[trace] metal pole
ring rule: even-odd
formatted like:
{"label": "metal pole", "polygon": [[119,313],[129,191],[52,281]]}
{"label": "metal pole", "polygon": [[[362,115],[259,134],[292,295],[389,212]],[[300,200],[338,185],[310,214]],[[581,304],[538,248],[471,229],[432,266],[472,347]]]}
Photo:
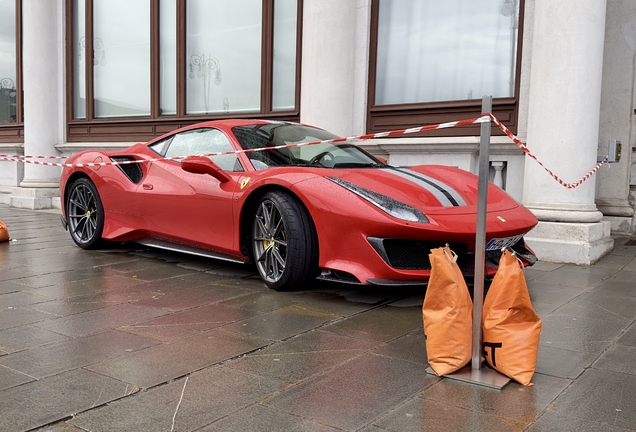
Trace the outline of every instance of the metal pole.
{"label": "metal pole", "polygon": [[[474,287],[473,309],[472,370],[480,369],[481,365],[482,351],[481,347],[482,331],[481,325],[484,294],[486,226],[487,206],[487,198],[489,174],[489,152],[491,128],[491,122],[485,122],[481,124],[479,159],[478,198],[476,225],[475,256]],[[492,108],[492,96],[483,96],[482,101],[482,115],[491,112]]]}

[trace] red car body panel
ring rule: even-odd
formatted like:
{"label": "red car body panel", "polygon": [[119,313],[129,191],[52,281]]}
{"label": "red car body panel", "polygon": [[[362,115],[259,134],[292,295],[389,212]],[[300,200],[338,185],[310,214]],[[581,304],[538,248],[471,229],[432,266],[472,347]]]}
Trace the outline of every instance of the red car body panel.
{"label": "red car body panel", "polygon": [[[249,258],[241,249],[240,221],[249,198],[266,188],[284,189],[298,197],[306,208],[315,226],[318,238],[319,268],[351,274],[362,284],[371,280],[426,281],[431,273],[428,269],[413,270],[393,268],[369,243],[368,237],[459,243],[466,244],[469,252],[473,252],[476,231],[477,177],[465,171],[445,166],[420,166],[398,169],[393,167],[348,169],[289,166],[255,170],[245,153],[237,154],[245,172],[226,172],[233,180],[222,183],[212,176],[185,172],[178,161],[163,160],[147,146],[175,133],[198,128],[218,128],[228,137],[236,150],[242,149],[232,132],[233,126],[269,123],[250,120],[227,120],[193,125],[170,133],[144,144],[137,144],[121,151],[88,151],[76,154],[67,160],[75,166],[65,168],[60,179],[62,203],[66,203],[67,186],[78,176],[90,177],[99,192],[105,212],[103,238],[108,240],[127,241],[149,238],[161,239],[214,251],[245,260]],[[537,222],[535,216],[498,187],[490,184],[488,194],[487,240],[526,234]],[[355,185],[392,198],[422,211],[428,219],[428,223],[410,222],[396,218],[328,178],[342,179]],[[118,166],[89,167],[78,165],[93,162],[107,162],[114,157],[126,157],[147,161],[139,164],[143,178],[135,185]],[[490,268],[488,272],[491,276],[497,270]]]}

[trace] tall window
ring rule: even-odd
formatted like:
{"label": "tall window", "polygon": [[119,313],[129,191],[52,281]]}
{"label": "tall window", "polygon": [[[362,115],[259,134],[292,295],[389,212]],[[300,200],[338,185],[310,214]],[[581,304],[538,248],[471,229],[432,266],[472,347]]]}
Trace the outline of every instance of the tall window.
{"label": "tall window", "polygon": [[186,48],[186,56],[188,63],[187,98],[187,114],[200,114],[242,112],[258,112],[260,108],[262,26],[262,0],[236,0],[230,1],[188,0],[186,27],[187,31]]}
{"label": "tall window", "polygon": [[145,140],[180,126],[209,119],[245,116],[294,120],[299,119],[298,94],[301,0],[66,0],[71,7],[69,38],[74,39],[69,54],[73,73],[68,86],[72,89],[68,141]]}
{"label": "tall window", "polygon": [[11,0],[0,0],[0,141],[22,141],[22,127],[16,128],[17,124],[22,123],[22,115],[20,107],[21,79],[19,59],[20,51],[20,19],[21,1]]}
{"label": "tall window", "polygon": [[[482,95],[493,95],[495,111],[500,110],[506,123],[514,129],[518,91],[517,79],[519,63],[519,29],[523,0],[374,0],[372,4],[373,28],[372,47],[374,60],[371,70],[369,127],[371,131],[379,127],[402,126],[419,123],[436,123],[442,120],[456,120],[479,114]],[[459,130],[440,132],[457,134]]]}

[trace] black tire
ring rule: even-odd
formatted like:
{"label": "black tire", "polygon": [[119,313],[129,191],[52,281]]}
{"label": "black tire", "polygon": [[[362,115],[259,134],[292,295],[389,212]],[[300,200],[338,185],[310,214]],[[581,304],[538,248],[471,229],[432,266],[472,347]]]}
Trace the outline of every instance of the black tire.
{"label": "black tire", "polygon": [[297,288],[308,281],[316,275],[318,252],[318,244],[314,225],[306,209],[296,198],[284,192],[278,191],[272,191],[267,193],[260,199],[255,211],[252,227],[252,255],[258,271],[261,277],[269,288],[279,291],[287,291]]}
{"label": "black tire", "polygon": [[73,183],[69,189],[66,201],[66,213],[69,231],[74,242],[80,247],[84,249],[95,249],[103,244],[102,237],[104,222],[104,209],[98,192],[95,186],[91,180],[87,178],[80,178]]}

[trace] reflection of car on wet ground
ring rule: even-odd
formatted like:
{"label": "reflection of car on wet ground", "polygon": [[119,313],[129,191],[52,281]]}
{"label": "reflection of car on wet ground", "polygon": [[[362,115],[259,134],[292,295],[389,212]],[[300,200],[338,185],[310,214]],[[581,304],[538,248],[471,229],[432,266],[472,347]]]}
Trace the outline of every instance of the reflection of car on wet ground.
{"label": "reflection of car on wet ground", "polygon": [[[120,151],[85,151],[70,157],[61,177],[61,187],[64,221],[77,245],[86,249],[98,247],[103,241],[133,241],[150,246],[238,262],[253,262],[267,285],[276,290],[291,289],[314,277],[352,283],[387,285],[425,284],[430,274],[429,249],[448,243],[459,256],[459,262],[468,273],[473,265],[477,199],[477,176],[453,167],[427,165],[405,168],[389,166],[349,142],[325,143],[256,151],[251,150],[297,143],[329,140],[337,137],[323,130],[294,123],[248,120],[226,120],[202,123],[177,130],[144,144],[137,144]],[[535,256],[525,246],[523,237],[537,222],[535,217],[502,190],[491,184],[488,194],[487,237],[487,264],[504,245],[510,247],[532,264]],[[87,163],[117,162],[117,165],[87,166]],[[222,152],[231,153],[207,157],[200,156]],[[495,274],[494,267],[488,267],[487,275]]]}

